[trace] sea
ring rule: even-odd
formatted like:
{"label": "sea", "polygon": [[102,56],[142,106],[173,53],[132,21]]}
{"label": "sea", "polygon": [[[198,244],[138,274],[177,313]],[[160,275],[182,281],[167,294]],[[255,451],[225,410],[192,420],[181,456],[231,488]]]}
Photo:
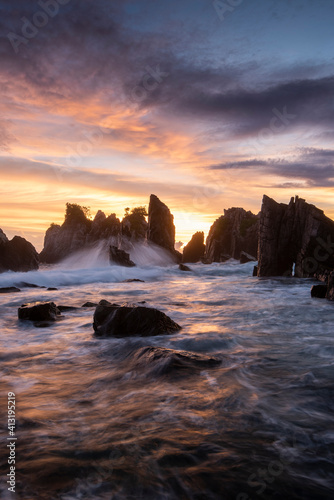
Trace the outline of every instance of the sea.
{"label": "sea", "polygon": [[[312,279],[252,277],[253,262],[242,265],[234,260],[209,265],[190,264],[191,272],[183,272],[173,263],[166,264],[163,256],[138,249],[131,257],[138,264],[133,269],[109,265],[99,246],[87,252],[83,251],[57,265],[26,273],[7,272],[0,275],[0,287],[19,286],[21,293],[0,294],[0,430],[1,436],[0,499],[49,500],[95,499],[100,500],[203,500],[294,499],[317,500],[334,499],[334,304],[324,299],[311,298]],[[183,327],[171,335],[119,338],[95,337],[93,327],[94,307],[80,307],[88,301],[96,303],[103,299],[119,304],[131,304],[158,308]],[[17,312],[21,305],[41,301],[75,308],[63,312],[60,320],[48,326],[19,320]],[[149,346],[207,355],[221,361],[213,366],[176,367],[168,358],[155,359],[145,354]],[[8,393],[15,395],[15,431],[10,437],[8,428]],[[9,442],[15,444],[15,493],[10,488]],[[36,284],[47,288],[29,288],[22,283]]]}

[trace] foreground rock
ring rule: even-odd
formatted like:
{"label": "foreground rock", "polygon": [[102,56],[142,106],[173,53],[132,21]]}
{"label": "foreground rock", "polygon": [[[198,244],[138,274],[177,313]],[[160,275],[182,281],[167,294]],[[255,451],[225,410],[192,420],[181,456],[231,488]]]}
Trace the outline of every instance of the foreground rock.
{"label": "foreground rock", "polygon": [[22,237],[16,236],[10,241],[0,228],[0,272],[10,271],[19,272],[26,272],[38,269],[39,265],[39,259],[38,254],[33,245]]}
{"label": "foreground rock", "polygon": [[192,237],[188,244],[184,247],[182,259],[183,263],[195,263],[201,261],[202,258],[204,258],[205,251],[204,236],[204,232],[196,232]]}
{"label": "foreground rock", "polygon": [[224,215],[217,219],[211,227],[207,238],[205,252],[205,259],[210,262],[224,262],[229,258],[233,258],[239,260],[242,251],[255,256],[257,255],[258,239],[258,216],[249,211],[248,212],[241,208],[232,208],[224,211]]}
{"label": "foreground rock", "polygon": [[100,305],[95,309],[93,326],[96,336],[126,337],[135,336],[153,336],[174,333],[182,328],[165,314],[157,309],[131,305],[131,306]]}
{"label": "foreground rock", "polygon": [[167,250],[176,262],[180,262],[182,259],[182,255],[175,250],[175,231],[174,218],[169,209],[156,195],[152,194],[151,193],[148,214],[148,222],[147,241],[159,246]]}
{"label": "foreground rock", "polygon": [[36,322],[43,321],[52,322],[57,320],[61,315],[61,313],[54,302],[50,302],[46,303],[39,303],[32,305],[29,304],[21,306],[18,310],[18,318],[22,320],[28,320]]}
{"label": "foreground rock", "polygon": [[130,255],[126,252],[123,250],[118,249],[116,246],[110,246],[109,249],[109,255],[110,263],[125,267],[134,267],[137,265],[132,261],[130,259]]}
{"label": "foreground rock", "polygon": [[258,276],[292,276],[293,267],[295,263],[295,277],[312,277],[322,269],[334,269],[333,243],[334,239],[334,221],[325,216],[323,211],[299,198],[292,198],[289,204],[279,203],[264,195],[260,219],[258,257]]}
{"label": "foreground rock", "polygon": [[151,371],[154,370],[155,374],[164,375],[164,374],[185,372],[189,371],[200,370],[217,367],[221,364],[221,360],[213,356],[185,351],[179,351],[161,347],[148,346],[138,349],[134,354],[134,359],[139,365],[144,364],[144,369],[147,368]]}

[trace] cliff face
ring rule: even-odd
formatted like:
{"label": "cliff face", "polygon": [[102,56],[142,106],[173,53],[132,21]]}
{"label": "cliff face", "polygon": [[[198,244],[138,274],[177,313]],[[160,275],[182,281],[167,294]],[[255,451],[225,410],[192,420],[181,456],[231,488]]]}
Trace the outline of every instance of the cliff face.
{"label": "cliff face", "polygon": [[201,260],[204,256],[205,251],[204,238],[204,232],[196,232],[192,237],[189,243],[184,247],[183,254],[183,262],[188,263],[195,263]]}
{"label": "cliff face", "polygon": [[217,219],[211,227],[207,238],[205,252],[205,259],[214,262],[220,262],[226,260],[226,258],[231,257],[238,260],[242,251],[248,253],[256,258],[257,254],[258,240],[258,217],[248,210],[248,212],[241,208],[232,208],[224,211],[224,215]]}
{"label": "cliff face", "polygon": [[10,271],[19,272],[25,272],[38,269],[39,265],[38,253],[32,244],[23,238],[16,235],[10,242],[1,229],[0,228],[0,272]]}
{"label": "cliff face", "polygon": [[70,219],[64,222],[61,226],[57,225],[53,225],[47,230],[44,241],[44,247],[40,255],[41,262],[50,263],[56,263],[74,252],[82,249],[100,240],[107,240],[112,237],[116,237],[120,232],[120,222],[113,213],[108,218],[103,212],[98,211],[93,221],[83,219],[79,220],[74,219]]}
{"label": "cliff face", "polygon": [[292,275],[293,266],[295,263],[295,277],[311,277],[322,269],[334,267],[333,249],[334,237],[334,221],[325,216],[323,211],[297,197],[291,200],[289,204],[280,204],[265,195],[263,199],[260,220],[258,255],[259,259],[258,268],[258,276],[287,276]]}
{"label": "cliff face", "polygon": [[175,231],[174,218],[169,209],[158,197],[152,194],[150,200],[148,214],[148,220],[147,241],[159,246],[169,251],[169,252],[177,262],[181,261],[182,257],[180,253],[176,251],[174,247],[175,243]]}

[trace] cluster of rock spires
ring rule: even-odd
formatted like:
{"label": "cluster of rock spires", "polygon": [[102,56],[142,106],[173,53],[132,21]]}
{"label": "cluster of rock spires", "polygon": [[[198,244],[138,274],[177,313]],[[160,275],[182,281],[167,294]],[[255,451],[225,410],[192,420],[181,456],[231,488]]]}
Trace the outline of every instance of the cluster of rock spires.
{"label": "cluster of rock spires", "polygon": [[[175,250],[175,231],[174,218],[169,209],[158,197],[152,194],[150,198],[148,213],[141,207],[127,213],[121,222],[114,213],[108,216],[98,210],[94,220],[90,220],[78,205],[67,204],[67,212],[64,223],[60,225],[53,224],[46,232],[43,249],[39,256],[32,244],[17,236],[10,241],[0,229],[0,273],[7,270],[18,271],[27,271],[38,268],[39,262],[50,264],[58,262],[79,250],[88,248],[97,242],[105,241],[111,263],[130,267],[135,265],[130,256],[134,243],[140,241],[159,247],[165,250],[175,263],[194,263],[200,261],[204,263],[223,262],[231,258],[245,262],[258,260],[258,265],[254,269],[254,277],[276,276],[319,277],[326,273],[328,286],[331,282],[330,274],[334,269],[334,221],[325,216],[322,211],[299,197],[292,198],[289,204],[278,203],[264,194],[261,212],[256,215],[241,208],[230,208],[212,224],[205,244],[203,232],[196,232],[184,248],[183,255]],[[331,298],[334,293],[326,293],[327,298]],[[148,223],[144,216],[148,215]]]}

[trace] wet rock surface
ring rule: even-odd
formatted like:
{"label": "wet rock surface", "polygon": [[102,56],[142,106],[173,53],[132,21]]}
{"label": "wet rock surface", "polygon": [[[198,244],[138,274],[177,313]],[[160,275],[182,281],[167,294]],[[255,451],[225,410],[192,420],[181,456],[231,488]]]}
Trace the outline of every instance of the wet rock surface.
{"label": "wet rock surface", "polygon": [[60,311],[57,307],[55,303],[51,302],[40,303],[23,305],[18,309],[18,318],[21,320],[27,320],[35,322],[52,322],[58,320],[61,315]]}
{"label": "wet rock surface", "polygon": [[95,310],[93,327],[96,335],[99,336],[125,337],[138,336],[154,336],[174,333],[182,328],[165,314],[157,309],[132,305],[128,305],[122,306],[105,304],[102,300]]}

